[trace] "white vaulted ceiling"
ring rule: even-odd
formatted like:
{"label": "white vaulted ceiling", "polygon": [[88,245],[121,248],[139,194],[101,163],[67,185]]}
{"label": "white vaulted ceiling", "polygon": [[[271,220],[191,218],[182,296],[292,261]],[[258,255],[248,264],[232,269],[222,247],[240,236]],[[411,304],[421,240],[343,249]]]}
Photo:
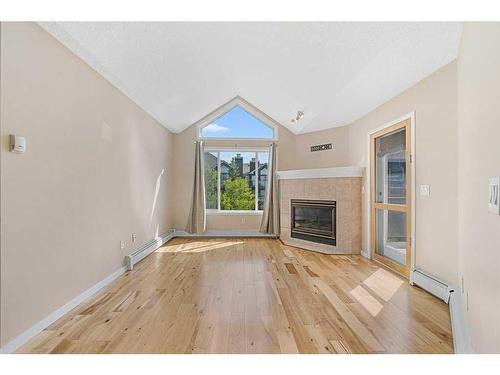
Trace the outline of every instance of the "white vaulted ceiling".
{"label": "white vaulted ceiling", "polygon": [[[73,51],[167,128],[175,132],[180,132],[222,104],[239,95],[295,133],[301,133],[349,124],[406,89],[457,57],[462,23],[278,23],[100,22],[49,22],[39,24]],[[290,122],[299,109],[306,114],[298,124]]]}

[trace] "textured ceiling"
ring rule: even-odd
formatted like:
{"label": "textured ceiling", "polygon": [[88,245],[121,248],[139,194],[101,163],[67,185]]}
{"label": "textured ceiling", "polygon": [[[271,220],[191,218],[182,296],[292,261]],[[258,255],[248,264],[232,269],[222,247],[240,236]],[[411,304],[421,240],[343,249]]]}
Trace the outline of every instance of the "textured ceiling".
{"label": "textured ceiling", "polygon": [[[50,22],[39,24],[83,59],[167,128],[175,132],[180,132],[225,102],[238,95],[244,98],[295,133],[301,133],[349,124],[457,57],[462,23],[269,23],[109,22]],[[298,124],[290,122],[299,109],[306,114]]]}

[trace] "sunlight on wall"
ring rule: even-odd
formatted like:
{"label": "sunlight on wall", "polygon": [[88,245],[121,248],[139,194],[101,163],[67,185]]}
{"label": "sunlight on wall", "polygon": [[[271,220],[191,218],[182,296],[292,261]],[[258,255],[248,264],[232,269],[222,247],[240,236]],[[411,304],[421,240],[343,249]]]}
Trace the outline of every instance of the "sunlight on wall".
{"label": "sunlight on wall", "polygon": [[156,206],[158,196],[161,184],[161,179],[164,173],[164,169],[163,168],[160,174],[157,178],[155,187],[155,191],[152,206],[150,216],[150,224],[152,221],[153,217]]}

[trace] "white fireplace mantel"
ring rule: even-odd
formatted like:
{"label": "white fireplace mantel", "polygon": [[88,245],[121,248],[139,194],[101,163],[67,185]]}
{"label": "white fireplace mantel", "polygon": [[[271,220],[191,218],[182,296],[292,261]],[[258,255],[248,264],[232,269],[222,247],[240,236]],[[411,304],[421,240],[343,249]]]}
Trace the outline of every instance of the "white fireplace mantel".
{"label": "white fireplace mantel", "polygon": [[323,178],[346,177],[363,177],[364,167],[358,167],[350,166],[348,167],[327,168],[311,169],[290,170],[282,171],[277,171],[277,175],[278,179],[300,179]]}

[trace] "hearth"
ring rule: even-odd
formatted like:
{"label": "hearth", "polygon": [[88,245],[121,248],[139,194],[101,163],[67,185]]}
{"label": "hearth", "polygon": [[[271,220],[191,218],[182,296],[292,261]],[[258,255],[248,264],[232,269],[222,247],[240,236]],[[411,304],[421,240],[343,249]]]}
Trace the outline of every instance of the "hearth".
{"label": "hearth", "polygon": [[336,245],[336,201],[291,199],[291,237],[334,246]]}

